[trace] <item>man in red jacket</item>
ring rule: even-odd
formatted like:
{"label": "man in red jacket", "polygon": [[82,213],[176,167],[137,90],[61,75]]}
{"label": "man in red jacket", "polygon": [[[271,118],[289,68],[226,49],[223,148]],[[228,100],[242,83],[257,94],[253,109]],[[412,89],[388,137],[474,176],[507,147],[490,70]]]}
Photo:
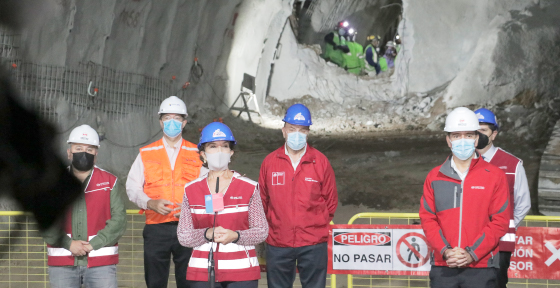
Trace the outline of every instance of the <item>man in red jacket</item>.
{"label": "man in red jacket", "polygon": [[446,119],[445,131],[448,132],[446,139],[452,153],[443,164],[433,169],[426,178],[419,212],[424,232],[432,249],[432,266],[430,274],[431,287],[443,287],[448,288],[459,287],[464,288],[495,287],[499,265],[498,242],[507,231],[510,213],[508,184],[504,172],[483,160],[474,151],[479,137],[476,132],[479,128],[478,119],[474,112],[464,107],[459,107],[452,111]]}
{"label": "man in red jacket", "polygon": [[293,287],[296,271],[296,262],[300,275],[301,284],[305,288],[326,287],[328,225],[333,218],[338,204],[338,198],[334,172],[327,158],[320,152],[307,144],[311,116],[309,110],[303,104],[295,104],[288,109],[283,120],[285,124],[282,131],[287,143],[267,156],[261,166],[259,182],[264,211],[269,225],[266,254],[268,287],[275,288]]}

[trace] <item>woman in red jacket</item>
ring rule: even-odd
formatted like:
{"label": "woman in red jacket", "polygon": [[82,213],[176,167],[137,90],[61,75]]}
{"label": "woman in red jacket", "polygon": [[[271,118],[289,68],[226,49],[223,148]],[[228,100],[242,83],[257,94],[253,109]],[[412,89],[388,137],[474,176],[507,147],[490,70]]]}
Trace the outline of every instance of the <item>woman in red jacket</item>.
{"label": "woman in red jacket", "polygon": [[[207,288],[209,279],[209,252],[212,246],[213,252],[216,287],[230,288],[243,287],[257,287],[260,276],[260,269],[254,245],[263,242],[268,234],[268,226],[264,213],[257,182],[251,180],[227,168],[236,142],[230,129],[224,124],[215,122],[206,126],[202,131],[198,147],[203,161],[209,170],[208,175],[186,184],[178,230],[178,238],[181,245],[194,248],[190,259],[186,277],[192,288]],[[212,198],[213,194],[223,199],[223,210],[211,205],[207,206],[208,197]],[[215,197],[213,201],[219,202]],[[222,211],[212,213],[217,210]]]}

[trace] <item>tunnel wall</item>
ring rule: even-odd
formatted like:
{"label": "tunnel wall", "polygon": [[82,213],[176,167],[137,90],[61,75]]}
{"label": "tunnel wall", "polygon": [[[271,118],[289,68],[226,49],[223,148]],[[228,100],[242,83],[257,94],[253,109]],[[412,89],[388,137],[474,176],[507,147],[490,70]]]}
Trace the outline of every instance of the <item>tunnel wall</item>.
{"label": "tunnel wall", "polygon": [[[61,156],[66,157],[66,140],[72,128],[87,123],[106,138],[102,141],[98,164],[124,179],[140,147],[162,137],[157,114],[160,101],[174,93],[187,103],[189,114],[187,129],[188,140],[197,143],[198,129],[225,113],[239,92],[243,73],[256,75],[261,54],[267,42],[276,44],[284,23],[290,12],[292,1],[264,0],[173,0],[169,1],[129,0],[68,0],[64,1],[50,1],[49,14],[41,24],[27,26],[22,30],[19,51],[24,60],[7,59],[18,64],[18,79],[33,79],[26,82],[29,88],[18,82],[20,90],[35,93],[25,93],[25,98],[41,111],[42,116],[58,125],[59,131],[57,135]],[[204,71],[201,78],[192,77],[191,70],[195,56]],[[100,91],[96,97],[88,95],[89,82]],[[188,80],[191,85],[182,88]],[[147,93],[137,93],[141,88]]]}

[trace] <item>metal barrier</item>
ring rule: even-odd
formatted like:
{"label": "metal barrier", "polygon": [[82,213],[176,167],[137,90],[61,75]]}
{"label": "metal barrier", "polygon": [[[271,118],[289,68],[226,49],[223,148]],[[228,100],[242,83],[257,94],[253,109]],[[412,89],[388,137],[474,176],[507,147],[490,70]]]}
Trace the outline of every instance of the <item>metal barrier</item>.
{"label": "metal barrier", "polygon": [[[18,211],[0,211],[0,287],[49,287],[48,271],[46,251],[46,246],[31,215]],[[145,216],[138,214],[138,210],[127,210],[127,230],[119,242],[119,262],[117,269],[119,287],[146,287],[144,280],[143,255],[143,242],[142,233],[145,223]],[[171,260],[170,274],[168,287],[175,287],[175,280],[173,264]],[[336,275],[329,275],[327,281],[330,287],[336,287]],[[267,287],[264,279],[259,282],[259,287]],[[296,287],[300,280],[296,280]]]}
{"label": "metal barrier", "polygon": [[[359,287],[430,287],[429,278],[424,276],[399,276],[359,275],[348,275],[348,288]],[[367,219],[367,223],[356,223],[359,224],[389,224],[393,225],[398,224],[413,225],[420,224],[419,213],[360,213],[355,215],[349,220],[348,224],[355,224],[354,222],[360,219],[362,220]],[[535,287],[560,287],[560,281],[554,280],[530,279],[521,279],[513,278],[509,280],[508,287],[512,287],[519,288],[524,287],[528,288]],[[521,226],[534,227],[560,227],[560,216],[526,216]]]}

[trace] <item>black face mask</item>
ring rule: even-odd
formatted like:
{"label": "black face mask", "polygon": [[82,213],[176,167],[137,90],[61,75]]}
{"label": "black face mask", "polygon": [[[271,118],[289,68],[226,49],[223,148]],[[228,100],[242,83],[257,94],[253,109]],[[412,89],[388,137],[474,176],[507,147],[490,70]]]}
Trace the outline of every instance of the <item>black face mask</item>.
{"label": "black face mask", "polygon": [[477,143],[476,149],[483,149],[488,145],[490,141],[488,136],[482,133],[477,131],[478,135],[479,135],[478,144]]}
{"label": "black face mask", "polygon": [[73,153],[73,156],[72,165],[76,170],[85,172],[90,170],[93,168],[95,155],[87,153],[88,152],[80,152],[78,153]]}

